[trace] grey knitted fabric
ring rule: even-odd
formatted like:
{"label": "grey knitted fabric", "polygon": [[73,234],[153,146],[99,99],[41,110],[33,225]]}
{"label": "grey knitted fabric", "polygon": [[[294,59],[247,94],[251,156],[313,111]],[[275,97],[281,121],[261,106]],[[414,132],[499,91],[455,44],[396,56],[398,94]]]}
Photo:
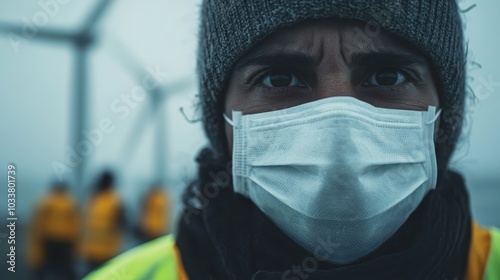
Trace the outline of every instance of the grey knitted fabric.
{"label": "grey knitted fabric", "polygon": [[457,3],[453,0],[268,0],[204,0],[201,9],[201,16],[198,52],[198,70],[204,127],[213,150],[220,155],[224,155],[227,144],[224,135],[224,122],[222,117],[224,98],[224,90],[233,64],[257,43],[279,29],[309,19],[339,18],[360,20],[366,22],[375,22],[387,31],[407,41],[423,54],[431,61],[443,111],[440,125],[442,132],[437,142],[438,162],[440,169],[445,169],[460,134],[463,119],[465,88],[465,63],[462,25]]}

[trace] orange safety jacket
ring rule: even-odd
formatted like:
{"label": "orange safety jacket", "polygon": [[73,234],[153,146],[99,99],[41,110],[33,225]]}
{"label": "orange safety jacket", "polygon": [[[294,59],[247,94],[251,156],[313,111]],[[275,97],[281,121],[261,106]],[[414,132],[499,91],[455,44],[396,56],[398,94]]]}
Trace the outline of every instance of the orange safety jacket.
{"label": "orange safety jacket", "polygon": [[155,238],[163,235],[169,232],[170,218],[170,199],[167,193],[161,190],[155,190],[148,194],[148,195],[143,206],[143,212],[141,216],[141,229],[144,235],[148,238]]}
{"label": "orange safety jacket", "polygon": [[36,209],[34,218],[29,227],[28,238],[28,261],[32,267],[39,267],[45,260],[45,255],[43,243],[48,240],[72,243],[76,245],[79,235],[79,231],[80,219],[76,203],[68,192],[54,192],[47,195],[41,202]]}
{"label": "orange safety jacket", "polygon": [[82,256],[86,261],[100,262],[104,262],[114,257],[120,252],[122,237],[120,221],[122,208],[121,201],[118,194],[114,190],[110,189],[96,194],[90,200],[85,218],[83,238],[81,249]]}

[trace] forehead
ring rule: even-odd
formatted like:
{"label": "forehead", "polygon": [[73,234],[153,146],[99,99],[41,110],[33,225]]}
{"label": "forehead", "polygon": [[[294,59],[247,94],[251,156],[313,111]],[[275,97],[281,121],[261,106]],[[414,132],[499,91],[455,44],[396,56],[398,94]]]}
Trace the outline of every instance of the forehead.
{"label": "forehead", "polygon": [[336,52],[349,62],[350,55],[357,53],[378,52],[390,52],[414,54],[419,54],[412,45],[382,29],[377,25],[354,20],[328,19],[322,20],[308,20],[280,30],[272,34],[267,37],[248,52],[245,56],[253,56],[267,53],[282,52],[301,52],[319,58],[329,53]]}

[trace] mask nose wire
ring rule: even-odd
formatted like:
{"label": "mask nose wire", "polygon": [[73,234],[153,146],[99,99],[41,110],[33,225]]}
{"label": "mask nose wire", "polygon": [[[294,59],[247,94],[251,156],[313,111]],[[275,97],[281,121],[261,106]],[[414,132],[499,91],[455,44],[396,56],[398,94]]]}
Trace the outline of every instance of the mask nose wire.
{"label": "mask nose wire", "polygon": [[[431,120],[430,120],[425,124],[429,125],[434,123],[439,117],[442,111],[442,109],[440,109]],[[223,117],[227,123],[233,127],[235,127],[235,125],[233,121],[224,113],[223,112]]]}
{"label": "mask nose wire", "polygon": [[235,127],[234,122],[224,113],[223,112],[223,116],[226,122],[233,127]]}
{"label": "mask nose wire", "polygon": [[439,117],[442,111],[442,109],[439,109],[438,111],[433,118],[426,123],[428,125],[433,124]]}

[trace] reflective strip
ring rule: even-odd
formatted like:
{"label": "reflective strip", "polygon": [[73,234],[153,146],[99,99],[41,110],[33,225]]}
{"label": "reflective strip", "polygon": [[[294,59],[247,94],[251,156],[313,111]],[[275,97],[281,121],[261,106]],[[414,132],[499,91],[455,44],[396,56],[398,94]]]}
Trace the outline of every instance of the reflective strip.
{"label": "reflective strip", "polygon": [[472,224],[471,240],[466,273],[463,280],[479,280],[484,279],[485,270],[491,246],[491,230],[485,229],[480,226],[474,221]]}
{"label": "reflective strip", "polygon": [[178,280],[189,280],[183,265],[181,256],[179,248],[175,244],[174,249],[176,254],[177,270],[177,274]]}
{"label": "reflective strip", "polygon": [[488,260],[484,277],[485,280],[500,280],[500,229],[492,228],[491,231],[491,242],[490,253],[488,257]]}

